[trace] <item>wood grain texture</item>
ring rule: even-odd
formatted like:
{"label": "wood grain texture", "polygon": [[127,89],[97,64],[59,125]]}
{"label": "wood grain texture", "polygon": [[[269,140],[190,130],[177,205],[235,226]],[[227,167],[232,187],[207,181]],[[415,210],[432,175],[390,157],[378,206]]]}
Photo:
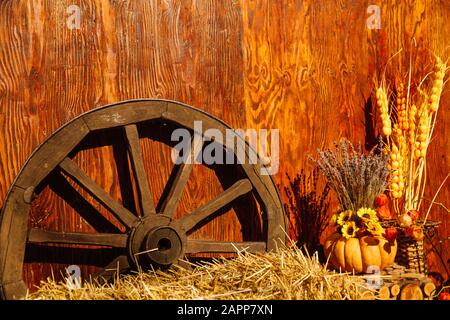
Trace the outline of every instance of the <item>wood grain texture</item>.
{"label": "wood grain texture", "polygon": [[[295,0],[186,1],[182,0],[127,1],[85,0],[74,1],[81,9],[80,30],[67,28],[67,8],[74,0],[7,1],[0,1],[0,206],[15,177],[35,147],[59,127],[83,112],[108,103],[137,98],[161,98],[177,100],[204,110],[224,120],[235,128],[280,129],[280,170],[274,177],[281,189],[287,185],[285,172],[292,176],[302,168],[312,169],[307,156],[342,136],[369,144],[373,139],[367,131],[365,109],[371,98],[375,82],[390,56],[401,48],[408,48],[413,36],[419,45],[414,65],[415,74],[423,74],[430,65],[429,51],[448,57],[450,41],[450,7],[447,1],[437,0],[376,1],[354,0],[327,1]],[[130,211],[136,210],[128,201],[129,195],[121,186],[127,181],[111,159],[126,157],[126,150],[104,138],[92,139],[100,148],[80,152],[72,159],[92,180]],[[56,186],[43,190],[33,203],[31,215],[33,227],[66,232],[93,232],[94,228],[74,212],[72,205],[81,205],[89,212],[90,204],[104,215],[109,215],[82,191],[77,189],[91,204],[76,200],[70,205],[64,202]],[[446,89],[430,151],[427,199],[432,198],[434,192],[450,169],[450,117],[445,103],[450,97]],[[212,170],[195,166],[181,196],[177,217],[201,207],[231,184],[222,186]],[[172,170],[170,148],[143,138],[140,143],[154,204],[158,202]],[[231,211],[195,232],[191,238],[242,242],[240,221]],[[366,26],[368,4],[378,4],[381,9],[381,30],[368,30]],[[431,218],[442,221],[439,231],[441,238],[448,237],[450,225],[448,212],[435,205]],[[25,275],[30,283],[51,272],[49,267],[29,263]],[[429,261],[431,270],[446,273],[437,256],[432,255]],[[449,205],[450,188],[447,184],[436,201]],[[444,263],[450,256],[449,241],[437,244],[444,253]],[[170,129],[163,127],[152,135],[166,134]],[[123,132],[117,132],[113,139],[124,139]],[[248,211],[258,210],[254,205]],[[87,273],[95,270],[84,268]],[[392,68],[386,74],[392,76]]]}
{"label": "wood grain texture", "polygon": [[[304,1],[299,0],[273,1],[241,1],[244,34],[242,45],[244,52],[246,117],[248,128],[280,128],[280,173],[274,177],[281,188],[288,185],[285,173],[293,176],[302,168],[311,169],[311,162],[307,160],[307,155],[314,155],[317,148],[329,147],[343,135],[355,143],[361,142],[367,147],[374,144],[374,135],[370,130],[370,104],[375,84],[384,70],[389,58],[402,48],[409,53],[412,38],[416,39],[418,47],[413,56],[413,77],[424,76],[432,65],[432,52],[447,58],[449,53],[445,49],[450,43],[449,26],[445,21],[450,18],[450,7],[447,1],[426,0],[418,1]],[[450,170],[448,133],[450,118],[445,116],[446,105],[444,101],[439,117],[434,140],[430,148],[427,198],[431,199],[435,191]],[[431,253],[429,261],[432,270],[441,272],[445,278],[449,275],[445,265],[450,256],[450,241],[444,241],[436,245],[443,254],[443,262]],[[377,4],[381,10],[381,29],[369,30],[366,25],[368,5]],[[439,231],[439,238],[448,238],[448,211],[436,205],[432,212],[432,219],[443,221]],[[391,63],[386,76],[394,79],[394,73],[407,66],[405,59]],[[449,205],[450,189],[448,183],[440,193],[438,202]],[[449,99],[447,89],[442,100]]]}

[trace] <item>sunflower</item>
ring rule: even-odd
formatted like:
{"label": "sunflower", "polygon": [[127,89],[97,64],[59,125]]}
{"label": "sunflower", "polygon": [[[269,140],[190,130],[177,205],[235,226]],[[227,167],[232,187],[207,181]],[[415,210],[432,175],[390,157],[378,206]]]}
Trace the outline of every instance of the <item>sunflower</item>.
{"label": "sunflower", "polygon": [[347,239],[349,239],[355,237],[359,229],[354,221],[348,221],[342,226],[342,230],[341,231],[343,236]]}
{"label": "sunflower", "polygon": [[340,213],[337,218],[337,223],[342,226],[352,218],[352,214],[353,214],[351,210],[347,210]]}
{"label": "sunflower", "polygon": [[385,232],[384,228],[382,227],[380,223],[372,221],[369,221],[366,223],[367,227],[367,231],[371,233],[372,235],[377,236],[382,236]]}
{"label": "sunflower", "polygon": [[378,213],[374,210],[369,208],[360,208],[357,212],[358,217],[364,220],[365,221],[378,221],[377,214]]}

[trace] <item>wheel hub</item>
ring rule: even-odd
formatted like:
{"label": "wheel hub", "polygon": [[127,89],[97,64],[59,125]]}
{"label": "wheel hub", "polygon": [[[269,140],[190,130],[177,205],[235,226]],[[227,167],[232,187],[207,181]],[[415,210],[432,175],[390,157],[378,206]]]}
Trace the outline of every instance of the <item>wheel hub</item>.
{"label": "wheel hub", "polygon": [[148,259],[152,262],[162,266],[170,265],[177,261],[180,256],[182,252],[182,241],[180,237],[175,229],[170,227],[166,227],[156,227],[149,231],[143,244],[147,252],[146,254]]}
{"label": "wheel hub", "polygon": [[164,268],[176,263],[184,254],[185,234],[178,228],[171,224],[171,219],[161,215],[157,215],[143,220],[132,232],[130,237],[129,250],[130,259],[135,265],[146,269],[152,266]]}

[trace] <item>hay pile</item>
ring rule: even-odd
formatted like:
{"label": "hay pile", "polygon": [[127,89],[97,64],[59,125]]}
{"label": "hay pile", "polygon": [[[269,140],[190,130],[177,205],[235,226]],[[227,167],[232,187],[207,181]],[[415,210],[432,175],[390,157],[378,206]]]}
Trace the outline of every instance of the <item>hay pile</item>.
{"label": "hay pile", "polygon": [[144,273],[143,272],[121,276],[112,283],[102,285],[90,283],[84,283],[81,288],[71,289],[64,282],[58,283],[51,280],[42,283],[38,290],[26,298],[30,299],[127,299],[148,300],[183,299],[284,299],[338,299],[359,299],[364,283],[360,278],[328,271],[325,266],[319,263],[316,255],[309,257],[296,248],[284,248],[273,252],[258,254],[240,252],[235,259],[215,259],[211,262],[196,265],[190,269],[178,267],[172,267],[168,272],[156,271]]}

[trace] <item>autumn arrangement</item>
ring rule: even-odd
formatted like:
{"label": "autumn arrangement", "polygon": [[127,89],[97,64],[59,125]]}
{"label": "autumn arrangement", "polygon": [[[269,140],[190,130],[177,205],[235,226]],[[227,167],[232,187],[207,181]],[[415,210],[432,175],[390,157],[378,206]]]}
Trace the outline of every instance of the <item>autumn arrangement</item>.
{"label": "autumn arrangement", "polygon": [[[424,194],[427,188],[426,183],[427,153],[433,134],[437,119],[447,66],[440,58],[436,57],[433,70],[417,84],[413,85],[410,67],[407,81],[397,80],[390,85],[385,77],[380,82],[375,91],[378,114],[374,114],[375,119],[380,125],[381,136],[378,145],[367,154],[362,151],[360,145],[356,150],[350,142],[344,139],[335,144],[335,150],[319,151],[315,163],[338,198],[340,206],[339,212],[332,217],[330,222],[335,228],[335,233],[326,240],[324,247],[332,266],[342,271],[365,272],[374,267],[382,269],[393,263],[397,253],[397,242],[399,242],[399,253],[410,255],[413,250],[409,247],[412,241],[423,241],[425,228],[430,225],[429,216],[433,204],[439,192],[450,175],[446,177],[436,192],[428,207],[424,208]],[[424,272],[424,261],[411,263],[409,256],[404,262],[410,267],[416,267],[418,272]],[[423,243],[413,243],[415,249],[423,250]]]}
{"label": "autumn arrangement", "polygon": [[436,198],[450,174],[444,179],[427,208],[424,208],[424,194],[426,190],[428,148],[432,139],[440,105],[447,65],[441,58],[435,57],[434,68],[417,85],[413,85],[410,67],[407,80],[399,79],[389,86],[386,78],[382,78],[376,90],[376,98],[382,134],[385,142],[385,153],[389,154],[388,167],[390,171],[388,194],[393,203],[393,208],[396,215],[396,226],[401,238],[399,259],[409,267],[419,272],[427,271],[423,243],[426,229],[433,227],[433,223],[429,221],[429,214]]}
{"label": "autumn arrangement", "polygon": [[314,162],[326,178],[332,189],[335,193],[340,203],[340,212],[332,217],[331,222],[336,227],[336,232],[327,239],[324,246],[325,252],[330,259],[330,264],[341,271],[367,272],[369,268],[377,268],[381,269],[393,263],[396,252],[396,240],[384,238],[385,230],[382,226],[375,207],[376,199],[387,188],[389,172],[387,168],[388,155],[383,152],[382,141],[366,155],[362,151],[360,145],[357,149],[348,141],[344,139],[336,144],[334,150],[319,151],[319,159]]}
{"label": "autumn arrangement", "polygon": [[[382,79],[380,86],[376,89],[376,95],[379,115],[382,125],[382,133],[386,141],[385,151],[390,154],[387,168],[391,171],[388,191],[393,202],[400,226],[407,228],[406,232],[417,239],[423,238],[422,228],[427,222],[433,201],[429,206],[427,210],[423,210],[423,198],[426,188],[426,163],[428,147],[431,141],[437,118],[447,65],[440,58],[436,57],[434,70],[421,80],[418,86],[414,88],[411,83],[411,70],[407,86],[401,81],[393,87],[388,86],[386,79]],[[418,217],[425,212],[423,218],[419,224]]]}

